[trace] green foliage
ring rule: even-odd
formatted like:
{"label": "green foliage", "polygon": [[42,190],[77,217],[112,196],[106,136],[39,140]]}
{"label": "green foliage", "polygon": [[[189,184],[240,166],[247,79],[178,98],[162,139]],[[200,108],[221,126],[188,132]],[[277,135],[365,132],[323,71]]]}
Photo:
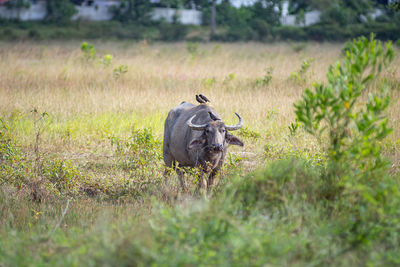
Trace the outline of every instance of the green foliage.
{"label": "green foliage", "polygon": [[113,57],[111,54],[105,54],[102,59],[101,62],[105,67],[107,67],[111,65]]}
{"label": "green foliage", "polygon": [[130,22],[134,22],[142,24],[149,24],[150,20],[151,4],[149,1],[143,0],[122,0],[120,7],[113,7],[114,19],[124,23]]}
{"label": "green foliage", "polygon": [[87,61],[92,61],[96,59],[97,53],[93,45],[86,42],[83,42],[81,45],[81,50],[84,56],[84,59]]}
{"label": "green foliage", "polygon": [[[326,150],[328,158],[326,172],[323,176],[323,195],[330,200],[339,199],[336,203],[330,203],[332,208],[345,212],[354,219],[351,223],[347,221],[341,230],[352,245],[356,246],[367,243],[379,237],[379,228],[389,223],[396,214],[392,209],[392,197],[396,198],[400,193],[400,189],[386,174],[387,163],[381,153],[382,148],[379,142],[391,132],[385,112],[389,104],[390,97],[386,85],[373,82],[383,69],[392,62],[394,55],[390,42],[384,46],[371,35],[370,40],[363,37],[347,45],[346,55],[342,62],[338,62],[329,68],[327,75],[328,84],[314,84],[314,90],[306,89],[301,100],[295,105],[297,120],[303,124],[306,131],[321,139],[328,138],[328,146]],[[365,93],[372,83],[379,88],[369,93],[364,105],[360,104],[365,98]]]}
{"label": "green foliage", "polygon": [[261,137],[261,134],[248,128],[249,127],[243,127],[239,130],[238,135],[246,138],[248,138],[257,139]]}
{"label": "green foliage", "polygon": [[20,9],[25,8],[29,8],[30,6],[30,1],[26,0],[10,0],[4,3],[7,8],[13,9],[12,8]]}
{"label": "green foliage", "polygon": [[77,168],[73,166],[71,161],[65,160],[54,159],[52,160],[46,160],[43,165],[42,169],[42,173],[40,175],[47,183],[47,181],[51,183],[47,185],[46,184],[47,190],[55,192],[59,194],[72,196],[79,194],[80,186],[84,180],[84,177],[81,173]]}
{"label": "green foliage", "polygon": [[263,78],[259,78],[255,80],[255,86],[265,86],[269,85],[272,79],[273,68],[271,67],[270,67],[265,70],[265,74]]}
{"label": "green foliage", "polygon": [[339,160],[343,156],[349,152],[350,144],[355,145],[354,141],[348,144],[346,140],[353,139],[348,132],[350,128],[356,130],[357,139],[359,143],[367,140],[372,143],[385,137],[389,132],[386,119],[382,119],[381,115],[387,107],[389,98],[382,87],[378,93],[372,93],[369,97],[365,109],[357,110],[356,106],[366,88],[375,77],[381,72],[382,68],[388,65],[393,59],[393,52],[389,42],[384,50],[381,42],[374,40],[372,35],[370,41],[363,37],[353,42],[349,47],[345,58],[342,64],[338,63],[330,67],[329,71],[327,75],[328,81],[328,85],[318,84],[314,85],[314,92],[309,89],[306,90],[301,101],[295,105],[296,111],[297,119],[304,124],[306,130],[311,133],[317,136],[321,136],[326,130],[329,133],[330,145],[329,149],[332,159]]}
{"label": "green foliage", "polygon": [[186,48],[188,52],[192,55],[192,57],[196,56],[198,53],[198,43],[194,42],[187,42]]}
{"label": "green foliage", "polygon": [[257,39],[261,41],[267,41],[270,36],[272,31],[272,27],[269,23],[264,20],[260,18],[254,18],[250,23],[251,28],[257,33]]}
{"label": "green foliage", "polygon": [[115,79],[121,78],[120,77],[128,72],[128,66],[126,65],[120,64],[122,65],[120,65],[115,68],[114,67],[113,74]]}
{"label": "green foliage", "polygon": [[226,84],[233,81],[235,79],[236,75],[234,73],[230,73],[225,77],[223,82]]}
{"label": "green foliage", "polygon": [[290,43],[291,48],[297,53],[298,53],[306,49],[307,45],[307,43],[305,42],[297,42],[295,43]]}
{"label": "green foliage", "polygon": [[[44,158],[39,149],[39,137],[41,133],[41,126],[37,126],[36,133],[36,139],[34,145],[34,149],[35,157],[33,161],[25,157],[18,147],[6,122],[0,120],[1,125],[0,130],[0,185],[14,186],[19,189],[24,188],[28,188],[32,194],[33,200],[41,201],[44,196],[53,195],[63,195],[76,196],[79,192],[80,186],[84,179],[82,174],[74,167],[70,161]],[[41,114],[36,109],[34,112],[36,122],[35,124],[39,125],[46,115]]]}
{"label": "green foliage", "polygon": [[166,41],[176,41],[183,40],[185,37],[187,33],[188,29],[187,27],[181,24],[176,24],[162,23],[157,27],[159,30],[159,40]]}
{"label": "green foliage", "polygon": [[394,1],[390,3],[390,7],[397,11],[400,11],[400,2],[398,1]]}
{"label": "green foliage", "polygon": [[202,84],[203,85],[208,88],[209,88],[216,84],[217,83],[217,79],[214,77],[210,77],[212,78],[204,78],[201,80]]}
{"label": "green foliage", "polygon": [[26,181],[25,175],[29,171],[23,162],[22,163],[23,158],[22,154],[13,137],[12,133],[9,128],[7,122],[0,118],[0,186],[7,184],[12,184],[19,187]]}
{"label": "green foliage", "polygon": [[281,27],[276,27],[273,32],[274,37],[279,40],[291,40],[302,41],[307,39],[308,37],[307,33],[306,33],[304,28],[292,26],[279,26]]}
{"label": "green foliage", "polygon": [[[97,56],[97,52],[94,46],[94,45],[91,44],[87,42],[83,42],[81,45],[81,50],[83,54],[83,59],[84,61],[93,63],[94,62],[98,62],[104,66],[104,67],[108,67],[112,64],[113,56],[110,54],[106,53],[102,58],[98,58]],[[115,75],[115,69],[114,71],[114,77]]]}
{"label": "green foliage", "polygon": [[291,123],[288,127],[291,136],[295,136],[297,134],[300,124],[297,122],[293,123]]}
{"label": "green foliage", "polygon": [[160,152],[161,142],[153,134],[151,128],[145,128],[143,129],[133,129],[132,134],[128,139],[122,140],[114,136],[110,137],[111,143],[115,149],[120,161],[120,165],[122,169],[143,173],[149,171],[160,163],[161,157],[161,150]]}
{"label": "green foliage", "polygon": [[47,13],[46,20],[55,23],[65,23],[69,22],[72,16],[77,13],[75,6],[71,1],[67,0],[47,0],[46,3]]}
{"label": "green foliage", "polygon": [[289,79],[293,81],[293,82],[304,83],[306,82],[306,74],[310,66],[310,64],[315,60],[312,58],[310,58],[303,61],[299,71],[291,73]]}

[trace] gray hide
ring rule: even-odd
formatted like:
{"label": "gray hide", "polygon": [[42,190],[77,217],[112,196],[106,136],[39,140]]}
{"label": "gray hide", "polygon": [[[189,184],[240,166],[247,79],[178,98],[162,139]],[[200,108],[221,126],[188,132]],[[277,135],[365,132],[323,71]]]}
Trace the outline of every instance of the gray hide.
{"label": "gray hide", "polygon": [[[215,110],[207,105],[195,105],[184,102],[170,111],[165,122],[164,134],[163,155],[166,166],[171,167],[198,167],[203,171],[210,174],[208,181],[208,186],[212,185],[214,177],[217,172],[223,164],[229,144],[243,146],[243,142],[231,134],[225,129],[234,126],[227,126],[223,123],[218,114]],[[205,126],[201,130],[192,128],[188,126],[188,121],[192,118],[193,125],[200,125]],[[207,183],[203,178],[201,186],[205,186]],[[181,182],[184,187],[184,182],[179,171]],[[241,127],[243,122],[238,114],[241,123],[237,128]]]}

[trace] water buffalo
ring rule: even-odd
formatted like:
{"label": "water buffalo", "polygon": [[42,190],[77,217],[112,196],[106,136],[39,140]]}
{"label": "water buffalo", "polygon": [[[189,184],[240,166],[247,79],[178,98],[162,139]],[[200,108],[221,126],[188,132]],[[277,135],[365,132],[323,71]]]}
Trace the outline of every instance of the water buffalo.
{"label": "water buffalo", "polygon": [[185,185],[180,167],[197,167],[205,173],[209,175],[208,184],[203,174],[200,180],[200,186],[204,188],[209,187],[213,184],[214,178],[216,174],[223,164],[229,144],[243,146],[243,142],[235,136],[230,134],[229,131],[239,130],[242,127],[244,122],[240,115],[235,113],[239,120],[238,124],[234,126],[226,126],[216,111],[208,105],[196,105],[186,102],[182,102],[181,104],[170,111],[165,121],[164,132],[163,155],[166,166],[176,169],[183,189]]}

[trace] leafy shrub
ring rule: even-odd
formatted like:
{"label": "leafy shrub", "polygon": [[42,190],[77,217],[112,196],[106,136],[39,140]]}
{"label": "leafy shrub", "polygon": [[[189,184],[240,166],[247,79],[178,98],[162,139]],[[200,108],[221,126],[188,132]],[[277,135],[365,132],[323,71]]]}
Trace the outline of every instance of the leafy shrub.
{"label": "leafy shrub", "polygon": [[105,54],[102,59],[101,62],[105,67],[107,67],[111,65],[113,57],[111,54]]}
{"label": "leafy shrub", "polygon": [[81,51],[83,52],[84,58],[84,59],[88,61],[92,61],[96,59],[97,53],[93,45],[86,42],[83,42],[81,45]]}
{"label": "leafy shrub", "polygon": [[291,73],[289,79],[293,81],[294,82],[305,83],[306,81],[306,76],[305,76],[310,66],[310,65],[314,60],[313,58],[309,58],[309,59],[303,61],[302,63],[299,71]]}
{"label": "leafy shrub", "polygon": [[9,28],[5,28],[4,30],[3,28],[1,35],[1,39],[6,40],[14,40],[18,39],[18,35],[17,34],[14,30]]}
{"label": "leafy shrub", "polygon": [[22,153],[15,142],[12,134],[9,129],[7,122],[0,118],[0,186],[4,184],[11,184],[20,187],[26,182],[26,173],[29,172],[28,166],[24,165]]}
{"label": "leafy shrub", "polygon": [[255,131],[248,129],[248,127],[243,127],[239,130],[238,135],[246,138],[251,138],[256,139],[261,137],[261,134]]}
{"label": "leafy shrub", "polygon": [[117,66],[119,67],[114,68],[113,72],[114,78],[118,79],[119,78],[123,75],[127,73],[128,71],[128,66],[126,65],[121,64],[121,65]]}
{"label": "leafy shrub", "polygon": [[255,80],[255,86],[268,86],[272,79],[273,68],[271,67],[270,67],[265,70],[265,74],[263,78],[259,78]]}
{"label": "leafy shrub", "polygon": [[150,19],[151,5],[152,4],[145,0],[122,0],[120,6],[113,6],[111,10],[114,14],[114,19],[120,21],[124,23],[131,22],[135,22],[141,24],[148,24]]}
{"label": "leafy shrub", "polygon": [[43,166],[41,176],[43,178],[50,183],[51,186],[47,186],[49,190],[55,189],[61,194],[73,195],[78,193],[84,178],[82,174],[73,166],[71,161],[66,160],[53,159],[55,160],[45,160]]}
{"label": "leafy shrub", "polygon": [[298,42],[294,43],[290,43],[290,45],[293,51],[297,53],[301,52],[302,51],[307,47],[307,43],[305,42]]}
{"label": "leafy shrub", "polygon": [[265,21],[261,19],[257,18],[251,21],[251,28],[257,33],[258,37],[257,39],[262,41],[267,39],[271,33],[272,27]]}
{"label": "leafy shrub", "polygon": [[307,35],[304,30],[303,28],[292,26],[282,26],[280,27],[276,27],[273,32],[273,34],[276,39],[285,40],[293,40],[300,41],[305,40],[307,39]]}
{"label": "leafy shrub", "polygon": [[226,83],[232,82],[235,78],[237,76],[233,73],[230,73],[225,77],[223,82]]}
{"label": "leafy shrub", "polygon": [[394,56],[391,44],[387,43],[385,47],[371,35],[370,41],[364,36],[347,45],[346,55],[342,62],[338,62],[329,68],[327,75],[328,85],[318,84],[314,85],[314,90],[306,89],[301,100],[295,105],[297,120],[303,124],[306,131],[321,139],[325,136],[328,140],[327,155],[329,159],[323,183],[326,198],[331,200],[338,199],[338,203],[331,203],[332,207],[343,212],[347,211],[354,219],[351,223],[346,219],[346,230],[347,238],[356,244],[360,244],[378,236],[376,232],[382,224],[386,224],[395,214],[388,215],[383,211],[392,209],[391,196],[396,196],[400,194],[400,188],[394,185],[385,173],[387,164],[381,153],[381,146],[378,142],[386,137],[391,131],[388,125],[388,120],[384,114],[389,104],[390,97],[387,93],[387,88],[384,83],[375,91],[369,94],[365,105],[361,105],[361,101],[367,88],[380,72],[392,62]]}
{"label": "leafy shrub", "polygon": [[160,149],[161,145],[161,141],[156,138],[153,134],[151,128],[146,128],[142,129],[133,129],[132,134],[128,139],[122,140],[116,137],[110,137],[111,143],[116,149],[116,153],[119,157],[120,165],[123,169],[142,173],[150,170],[160,162],[161,158],[161,153]]}
{"label": "leafy shrub", "polygon": [[214,77],[210,77],[212,78],[203,78],[201,81],[203,86],[207,87],[208,88],[209,88],[216,84],[217,83],[217,79]]}
{"label": "leafy shrub", "polygon": [[297,121],[295,123],[291,123],[288,127],[291,136],[295,136],[298,130],[300,125],[299,124]]}
{"label": "leafy shrub", "polygon": [[[359,145],[373,146],[367,150],[375,151],[374,156],[379,157],[379,149],[373,148],[377,145],[376,141],[382,139],[390,133],[387,122],[381,115],[387,107],[389,99],[382,87],[377,93],[371,94],[366,105],[366,109],[356,110],[356,105],[365,90],[372,80],[381,72],[382,68],[388,65],[393,59],[393,50],[388,43],[385,50],[380,42],[375,41],[372,36],[370,41],[363,37],[353,42],[349,47],[345,58],[342,64],[338,63],[330,67],[327,75],[328,85],[319,84],[315,86],[315,90],[306,89],[302,101],[295,104],[297,119],[304,124],[306,130],[315,136],[320,136],[328,129],[330,144],[328,150],[333,160],[339,161],[353,149],[361,157],[361,151],[355,148]],[[353,139],[348,131],[350,127],[355,130],[356,135]],[[362,140],[370,140],[362,145]],[[346,140],[353,141],[349,144]]]}
{"label": "leafy shrub", "polygon": [[291,159],[277,160],[269,164],[266,168],[262,168],[250,174],[246,177],[241,179],[236,179],[231,185],[227,185],[225,194],[232,197],[232,201],[238,205],[234,208],[240,214],[249,215],[254,212],[260,212],[260,210],[268,210],[271,212],[275,209],[284,209],[286,204],[291,201],[306,199],[309,201],[315,201],[319,199],[320,193],[319,191],[321,182],[318,169],[310,166],[301,160]]}
{"label": "leafy shrub", "polygon": [[51,21],[49,22],[65,23],[69,22],[71,17],[78,12],[75,7],[75,6],[71,1],[67,0],[47,0],[46,3],[47,13],[46,20]]}
{"label": "leafy shrub", "polygon": [[41,40],[42,38],[42,36],[40,32],[35,29],[32,29],[28,31],[28,38],[36,40]]}
{"label": "leafy shrub", "polygon": [[400,11],[400,1],[393,1],[390,3],[390,7],[397,11]]}
{"label": "leafy shrub", "polygon": [[198,50],[198,43],[194,42],[187,42],[186,48],[187,50],[192,56],[193,58],[196,54],[197,56]]}
{"label": "leafy shrub", "polygon": [[188,28],[186,26],[179,24],[175,24],[161,23],[159,26],[160,36],[159,34],[159,39],[162,41],[176,41],[183,40],[185,37],[187,33]]}

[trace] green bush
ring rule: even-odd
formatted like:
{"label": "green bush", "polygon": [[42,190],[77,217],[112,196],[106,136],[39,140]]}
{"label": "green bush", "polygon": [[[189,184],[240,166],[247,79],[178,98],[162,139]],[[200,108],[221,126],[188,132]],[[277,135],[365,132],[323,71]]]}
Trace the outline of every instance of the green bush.
{"label": "green bush", "polygon": [[[328,84],[314,84],[314,90],[306,89],[301,100],[295,105],[297,120],[303,124],[305,130],[320,139],[327,139],[326,151],[328,160],[325,173],[322,177],[324,194],[330,202],[332,209],[347,215],[340,229],[353,246],[369,243],[372,239],[383,238],[379,232],[383,225],[390,224],[398,212],[393,209],[393,205],[397,205],[400,193],[400,187],[386,174],[388,164],[382,155],[382,149],[379,142],[391,132],[385,112],[389,104],[390,98],[386,84],[374,83],[377,88],[369,94],[365,104],[361,104],[365,96],[366,91],[382,70],[392,62],[394,55],[389,41],[385,46],[372,35],[370,39],[362,37],[346,45],[346,55],[342,62],[338,62],[329,68],[327,75]],[[353,220],[348,220],[349,215]],[[393,231],[388,227],[389,232]]]}
{"label": "green bush", "polygon": [[58,194],[64,195],[68,195],[72,196],[77,194],[81,188],[81,185],[84,180],[84,176],[73,166],[71,161],[65,160],[54,159],[52,160],[46,160],[43,162],[42,171],[40,175],[45,181],[50,183],[49,185],[45,185],[49,191],[53,191],[54,188]]}
{"label": "green bush", "polygon": [[81,45],[81,50],[83,54],[85,60],[88,61],[92,61],[96,59],[97,55],[97,53],[93,45],[86,42],[83,42]]}
{"label": "green bush", "polygon": [[265,70],[265,73],[264,77],[256,79],[255,82],[255,86],[265,86],[269,85],[273,77],[272,78],[273,69],[274,68],[270,67]]}
{"label": "green bush", "polygon": [[13,135],[8,126],[7,122],[0,118],[0,186],[10,184],[16,186],[20,188],[27,180],[26,176],[30,173],[30,169],[29,165],[24,162],[24,158],[13,137]]}
{"label": "green bush", "polygon": [[268,165],[266,168],[262,168],[248,175],[247,177],[235,179],[232,184],[228,185],[224,193],[234,204],[233,208],[237,214],[242,214],[247,216],[253,213],[264,212],[267,210],[272,213],[275,208],[284,213],[285,206],[290,202],[302,200],[312,201],[315,203],[322,198],[320,190],[321,186],[320,174],[321,170],[306,163],[301,160],[289,159],[277,160]]}
{"label": "green bush", "polygon": [[291,40],[302,41],[307,39],[307,35],[303,28],[292,26],[282,26],[274,29],[273,34],[276,39],[281,40]]}
{"label": "green bush", "polygon": [[43,39],[43,38],[40,32],[39,31],[35,29],[32,29],[28,31],[28,36],[26,36],[30,39],[36,40],[40,40]]}
{"label": "green bush", "polygon": [[47,13],[46,20],[55,23],[60,23],[64,24],[68,23],[73,15],[77,13],[75,6],[71,1],[67,0],[47,0],[46,3]]}
{"label": "green bush", "polygon": [[251,28],[256,32],[258,37],[257,39],[262,41],[267,39],[271,34],[271,30],[272,28],[267,22],[263,20],[258,18],[251,21]]}
{"label": "green bush", "polygon": [[159,26],[159,32],[160,34],[158,38],[162,41],[177,41],[184,40],[185,37],[187,33],[188,28],[186,26],[179,24],[175,24],[161,23]]}
{"label": "green bush", "polygon": [[110,137],[111,143],[116,150],[116,153],[119,159],[120,165],[123,169],[135,172],[142,173],[149,171],[159,164],[161,159],[161,141],[156,138],[153,134],[151,128],[146,128],[142,129],[133,129],[132,134],[129,138],[124,140],[114,136]]}

